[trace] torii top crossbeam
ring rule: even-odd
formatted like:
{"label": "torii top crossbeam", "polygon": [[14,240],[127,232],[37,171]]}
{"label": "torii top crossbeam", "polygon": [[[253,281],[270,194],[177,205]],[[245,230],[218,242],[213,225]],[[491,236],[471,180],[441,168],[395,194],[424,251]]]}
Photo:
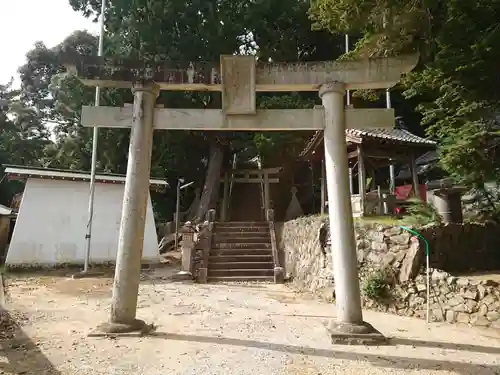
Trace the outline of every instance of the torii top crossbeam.
{"label": "torii top crossbeam", "polygon": [[351,90],[388,88],[394,86],[400,80],[400,76],[412,70],[418,61],[418,54],[397,57],[368,59],[351,61],[331,61],[315,62],[267,63],[257,62],[254,56],[244,56],[222,55],[219,62],[190,62],[184,63],[166,62],[154,63],[112,58],[72,55],[66,55],[62,62],[68,72],[76,72],[84,84],[92,86],[130,88],[135,81],[151,81],[157,84],[161,90],[223,91],[222,83],[237,61],[244,64],[248,73],[255,83],[254,91],[317,91],[321,85],[327,81],[345,82],[345,88]]}

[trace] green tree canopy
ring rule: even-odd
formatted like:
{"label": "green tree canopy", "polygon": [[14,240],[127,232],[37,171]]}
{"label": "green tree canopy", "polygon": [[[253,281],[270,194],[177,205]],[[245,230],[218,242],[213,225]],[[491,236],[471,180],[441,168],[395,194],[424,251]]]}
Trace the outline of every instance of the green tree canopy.
{"label": "green tree canopy", "polygon": [[443,168],[460,182],[473,187],[483,188],[485,181],[500,181],[499,164],[496,152],[498,141],[498,91],[499,71],[497,62],[500,56],[500,45],[496,42],[500,36],[498,22],[500,15],[500,0],[461,1],[457,0],[427,0],[416,2],[408,0],[313,0],[309,14],[315,22],[315,27],[328,30],[334,33],[344,32],[359,36],[353,55],[368,56],[385,56],[419,50],[421,54],[420,66],[403,81],[404,96],[420,102],[416,108],[422,116],[422,123],[428,134],[440,142],[440,159]]}

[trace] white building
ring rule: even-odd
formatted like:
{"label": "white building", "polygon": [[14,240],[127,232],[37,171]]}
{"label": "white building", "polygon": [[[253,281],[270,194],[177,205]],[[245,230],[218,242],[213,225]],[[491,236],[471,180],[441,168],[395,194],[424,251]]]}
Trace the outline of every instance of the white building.
{"label": "white building", "polygon": [[[89,187],[90,175],[83,172],[67,171],[10,166],[5,169],[9,179],[20,179],[26,181],[24,192],[6,259],[6,266],[24,265],[52,266],[59,264],[83,264],[85,255],[88,214]],[[124,190],[125,177],[116,175],[97,175],[96,178],[90,261],[94,264],[109,262],[114,262],[116,258]],[[144,239],[143,262],[158,260],[158,245],[151,200],[149,196]],[[164,189],[168,184],[162,180],[150,180],[151,188]]]}

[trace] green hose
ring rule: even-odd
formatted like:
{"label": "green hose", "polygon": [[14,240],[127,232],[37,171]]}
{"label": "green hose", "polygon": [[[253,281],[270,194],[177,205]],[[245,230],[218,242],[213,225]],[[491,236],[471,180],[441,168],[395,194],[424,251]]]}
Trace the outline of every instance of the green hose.
{"label": "green hose", "polygon": [[426,255],[427,256],[429,256],[429,245],[427,240],[419,233],[409,228],[404,226],[400,226],[400,228],[411,233],[412,234],[416,236],[420,239],[425,243]]}

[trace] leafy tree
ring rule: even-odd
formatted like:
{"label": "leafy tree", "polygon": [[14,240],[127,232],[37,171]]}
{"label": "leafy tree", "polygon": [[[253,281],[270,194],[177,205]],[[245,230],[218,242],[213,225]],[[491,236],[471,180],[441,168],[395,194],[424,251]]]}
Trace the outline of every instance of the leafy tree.
{"label": "leafy tree", "polygon": [[[156,0],[147,2],[140,0],[111,1],[106,12],[106,32],[112,45],[108,52],[120,56],[156,60],[193,61],[218,61],[220,54],[243,54],[254,53],[262,60],[307,60],[336,58],[340,53],[343,39],[325,32],[312,32],[307,16],[308,0],[294,0],[285,7],[280,0],[187,0]],[[210,154],[200,208],[197,215],[199,220],[215,199],[218,190],[221,167],[229,161],[231,154],[245,150],[255,150],[255,154],[265,153],[268,160],[290,138],[281,134],[259,134],[239,132],[193,133],[189,136],[202,141]],[[188,108],[220,108],[220,94],[190,93],[162,93],[158,101],[170,107],[181,106]],[[73,8],[97,19],[100,11],[100,2],[91,0],[69,0]],[[283,107],[291,100],[281,96]],[[294,96],[295,103],[301,101],[302,96]],[[278,99],[273,99],[274,107]],[[311,103],[309,99],[301,103]]]}
{"label": "leafy tree", "polygon": [[440,142],[440,160],[444,169],[459,182],[486,192],[484,186],[485,181],[500,181],[498,157],[495,152],[498,144],[498,89],[499,78],[497,62],[500,57],[500,47],[497,42],[500,35],[498,24],[500,13],[500,2],[496,0],[480,0],[472,2],[453,0],[427,0],[416,2],[409,0],[389,0],[381,1],[359,0],[313,0],[310,10],[310,16],[315,22],[315,26],[335,33],[346,32],[361,36],[352,55],[368,56],[379,55],[385,56],[417,50],[421,52],[421,60],[417,69],[402,82],[405,97],[421,102],[415,109],[422,115],[422,123],[426,128],[427,134]]}
{"label": "leafy tree", "polygon": [[4,165],[8,164],[25,165],[38,165],[43,154],[43,150],[46,145],[50,144],[49,135],[46,129],[41,122],[39,114],[31,108],[27,108],[23,103],[19,101],[19,92],[11,89],[11,83],[4,85],[0,85],[0,171],[2,172],[0,178],[0,202],[8,205],[12,197],[20,188],[19,184],[9,182],[5,179],[4,170]]}

